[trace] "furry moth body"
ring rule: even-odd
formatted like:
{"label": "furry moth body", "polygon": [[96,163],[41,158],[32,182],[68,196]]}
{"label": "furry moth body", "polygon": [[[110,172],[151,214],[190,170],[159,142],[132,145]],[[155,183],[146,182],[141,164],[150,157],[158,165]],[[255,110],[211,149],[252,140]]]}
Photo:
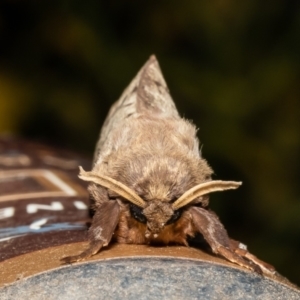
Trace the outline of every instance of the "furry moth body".
{"label": "furry moth body", "polygon": [[188,239],[200,233],[211,248],[212,252],[236,264],[261,273],[273,272],[273,268],[255,257],[246,250],[244,245],[229,238],[225,229],[215,214],[208,207],[208,193],[237,188],[242,183],[231,181],[211,180],[212,170],[201,155],[195,126],[179,116],[155,57],[151,56],[118,100],[111,108],[102,129],[95,153],[92,171],[86,172],[81,168],[79,177],[83,180],[91,182],[88,189],[93,202],[94,216],[89,232],[90,247],[80,255],[64,258],[63,261],[70,262],[78,261],[93,255],[109,244],[112,238],[120,243],[145,244],[157,243],[166,244],[180,244],[188,246]]}

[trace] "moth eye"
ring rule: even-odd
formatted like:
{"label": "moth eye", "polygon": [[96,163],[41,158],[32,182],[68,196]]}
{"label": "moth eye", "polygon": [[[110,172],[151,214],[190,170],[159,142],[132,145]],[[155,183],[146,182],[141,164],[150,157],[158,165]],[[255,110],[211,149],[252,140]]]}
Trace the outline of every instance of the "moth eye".
{"label": "moth eye", "polygon": [[167,222],[166,225],[167,225],[171,224],[175,222],[181,217],[182,211],[181,209],[174,211],[173,215],[171,217]]}
{"label": "moth eye", "polygon": [[130,213],[133,218],[142,223],[147,223],[147,220],[142,211],[142,208],[139,207],[131,203],[130,203],[129,207],[130,209]]}

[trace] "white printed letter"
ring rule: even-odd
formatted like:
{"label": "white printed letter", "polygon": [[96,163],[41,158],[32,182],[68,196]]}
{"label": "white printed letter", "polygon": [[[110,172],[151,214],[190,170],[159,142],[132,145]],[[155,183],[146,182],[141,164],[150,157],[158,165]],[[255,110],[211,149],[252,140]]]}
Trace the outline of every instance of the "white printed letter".
{"label": "white printed letter", "polygon": [[27,213],[32,214],[30,213],[35,213],[40,209],[45,210],[56,211],[63,210],[63,207],[61,203],[55,201],[50,204],[52,205],[36,204],[28,204],[26,210],[27,208]]}

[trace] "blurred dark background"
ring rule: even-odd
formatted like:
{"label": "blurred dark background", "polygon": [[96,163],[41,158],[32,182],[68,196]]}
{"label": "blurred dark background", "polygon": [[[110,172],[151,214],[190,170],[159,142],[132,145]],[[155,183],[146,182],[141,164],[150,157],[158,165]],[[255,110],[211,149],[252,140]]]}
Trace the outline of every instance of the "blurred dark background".
{"label": "blurred dark background", "polygon": [[195,123],[200,128],[199,137],[204,146],[203,153],[215,171],[215,178],[242,180],[244,185],[237,191],[215,194],[211,197],[211,206],[218,214],[231,236],[247,244],[252,253],[274,265],[277,270],[294,282],[300,284],[300,189],[299,185],[300,169],[299,151],[300,147],[300,84],[300,10],[299,1],[279,0],[266,1],[254,0],[232,1],[228,0],[210,1],[133,1],[11,1],[1,0],[0,5],[0,133],[16,135],[71,149],[91,157],[101,126],[109,108],[152,53],[156,54],[176,104],[181,114]]}

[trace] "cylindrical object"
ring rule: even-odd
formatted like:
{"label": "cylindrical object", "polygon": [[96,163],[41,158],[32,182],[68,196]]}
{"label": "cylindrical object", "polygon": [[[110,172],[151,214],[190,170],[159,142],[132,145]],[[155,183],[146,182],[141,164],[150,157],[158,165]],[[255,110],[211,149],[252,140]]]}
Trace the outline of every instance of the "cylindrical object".
{"label": "cylindrical object", "polygon": [[86,169],[90,169],[90,162],[75,154],[50,148],[45,146],[12,139],[0,139],[0,289],[1,299],[148,299],[300,299],[300,291],[285,279],[277,275],[272,278],[262,276],[244,269],[227,261],[194,248],[182,247],[153,247],[145,245],[130,245],[112,244],[93,257],[80,263],[69,265],[62,265],[60,259],[66,256],[78,254],[86,248],[86,223],[89,219],[86,183],[78,179],[78,166],[82,165]]}

